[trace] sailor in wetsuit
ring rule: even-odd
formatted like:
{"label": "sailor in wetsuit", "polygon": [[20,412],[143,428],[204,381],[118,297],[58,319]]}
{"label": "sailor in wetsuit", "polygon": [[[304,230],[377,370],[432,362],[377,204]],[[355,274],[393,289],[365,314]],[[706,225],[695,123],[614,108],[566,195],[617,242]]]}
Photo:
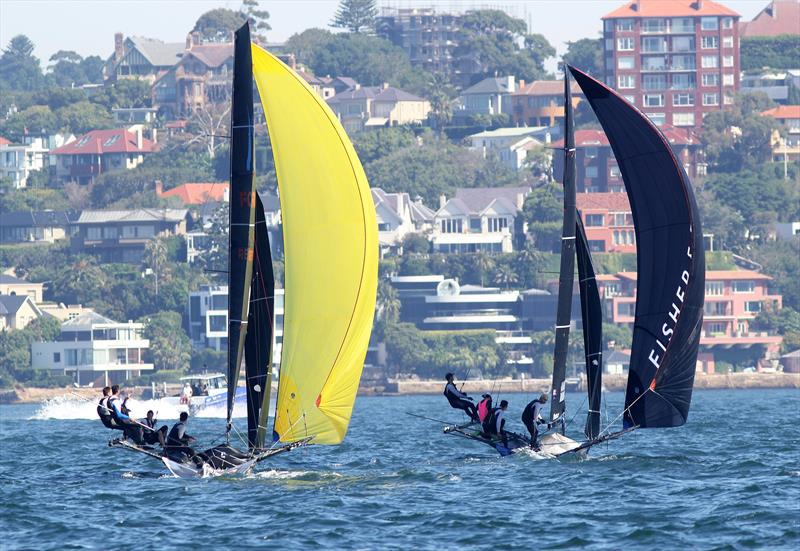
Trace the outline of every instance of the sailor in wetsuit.
{"label": "sailor in wetsuit", "polygon": [[179,418],[179,422],[174,425],[169,432],[167,439],[167,446],[165,449],[169,458],[182,463],[185,458],[192,459],[198,466],[202,466],[204,460],[188,445],[196,441],[195,437],[190,436],[186,431],[189,416],[187,412],[182,412]]}
{"label": "sailor in wetsuit", "polygon": [[458,390],[454,382],[454,377],[452,373],[446,373],[446,385],[443,393],[452,407],[456,409],[462,409],[468,414],[473,422],[479,422],[479,417],[475,405],[470,401],[471,399],[468,395]]}
{"label": "sailor in wetsuit", "polygon": [[143,428],[137,422],[128,415],[122,411],[122,407],[119,400],[119,385],[113,385],[111,388],[111,395],[107,401],[108,408],[110,409],[114,422],[122,428],[125,438],[129,438],[139,445],[144,445]]}
{"label": "sailor in wetsuit", "polygon": [[523,411],[521,419],[523,423],[526,427],[530,434],[531,444],[531,448],[537,451],[539,450],[538,437],[538,424],[545,424],[549,430],[550,425],[540,417],[541,410],[548,399],[547,394],[542,393],[539,398],[535,399],[527,404]]}
{"label": "sailor in wetsuit", "polygon": [[104,426],[110,429],[124,430],[123,428],[115,423],[113,418],[112,411],[108,404],[111,393],[111,387],[107,386],[102,389],[103,397],[98,401],[97,412],[99,417]]}
{"label": "sailor in wetsuit", "polygon": [[505,400],[501,400],[499,407],[493,409],[490,414],[486,416],[483,423],[483,427],[485,435],[499,437],[502,441],[504,446],[508,446],[508,436],[505,430],[505,416],[508,406],[508,402]]}
{"label": "sailor in wetsuit", "polygon": [[154,444],[159,443],[163,449],[166,445],[166,440],[168,428],[167,425],[162,425],[159,429],[155,429],[157,421],[154,417],[154,411],[149,410],[143,423],[152,430],[144,434],[144,439],[147,444]]}

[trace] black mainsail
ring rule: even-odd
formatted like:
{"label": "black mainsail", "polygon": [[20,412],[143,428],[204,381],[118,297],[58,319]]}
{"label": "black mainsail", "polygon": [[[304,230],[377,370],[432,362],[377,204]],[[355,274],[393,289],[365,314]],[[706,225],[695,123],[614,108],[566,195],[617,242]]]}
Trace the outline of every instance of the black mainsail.
{"label": "black mainsail", "polygon": [[587,239],[581,217],[577,215],[577,232],[576,247],[584,346],[587,381],[588,411],[584,433],[590,441],[600,435],[600,414],[602,383],[602,308],[593,265]]}
{"label": "black mainsail", "polygon": [[557,420],[565,412],[565,387],[566,369],[571,321],[572,298],[574,281],[576,213],[575,151],[570,83],[569,75],[565,72],[564,86],[565,104],[564,132],[565,136],[564,151],[565,166],[563,178],[564,192],[564,211],[559,278],[558,299],[555,334],[554,362],[552,380],[550,422]]}
{"label": "black mainsail", "polygon": [[228,276],[229,302],[228,310],[227,425],[230,431],[239,374],[247,330],[254,255],[254,234],[256,194],[254,164],[254,121],[252,64],[249,25],[243,25],[235,34],[231,121],[229,219],[229,272]]}
{"label": "black mainsail", "polygon": [[259,449],[264,447],[269,409],[272,365],[273,320],[275,287],[269,239],[263,205],[260,198],[256,193],[256,215],[254,256],[251,289],[251,297],[245,345],[245,363],[248,425],[248,447]]}
{"label": "black mainsail", "polygon": [[663,135],[649,119],[613,90],[571,66],[571,71],[598,118],[608,138],[620,168],[632,210],[637,244],[637,296],[632,348],[624,414],[624,426],[646,428],[679,426],[685,423],[689,411],[703,317],[705,269],[701,224],[693,192],[688,177]]}

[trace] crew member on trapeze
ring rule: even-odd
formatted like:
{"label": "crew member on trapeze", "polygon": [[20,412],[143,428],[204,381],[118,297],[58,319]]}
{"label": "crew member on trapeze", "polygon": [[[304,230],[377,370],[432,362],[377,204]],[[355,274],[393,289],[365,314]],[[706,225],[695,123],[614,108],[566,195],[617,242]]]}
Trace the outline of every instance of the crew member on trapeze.
{"label": "crew member on trapeze", "polygon": [[457,389],[454,383],[454,377],[452,373],[446,373],[446,385],[443,393],[452,407],[456,409],[464,410],[470,417],[473,422],[479,422],[479,417],[475,405],[471,402],[472,398]]}
{"label": "crew member on trapeze", "polygon": [[530,434],[530,446],[534,451],[539,451],[538,436],[538,424],[545,424],[549,430],[550,425],[540,417],[541,410],[548,399],[547,394],[542,393],[539,397],[533,400],[526,405],[520,418]]}

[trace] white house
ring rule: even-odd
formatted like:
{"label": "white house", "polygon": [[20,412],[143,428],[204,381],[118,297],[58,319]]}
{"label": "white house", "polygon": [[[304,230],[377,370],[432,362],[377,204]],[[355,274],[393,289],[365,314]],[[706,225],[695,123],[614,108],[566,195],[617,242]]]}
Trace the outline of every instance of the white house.
{"label": "white house", "polygon": [[458,188],[455,197],[448,200],[444,195],[440,199],[440,208],[435,214],[433,231],[430,237],[434,252],[449,253],[463,253],[482,252],[503,253],[512,252],[525,232],[524,224],[517,220],[522,208],[525,198],[532,190],[528,187],[511,187],[507,188]]}
{"label": "white house", "polygon": [[43,139],[37,137],[28,143],[18,144],[10,143],[0,145],[0,175],[11,179],[16,189],[27,187],[28,178],[31,172],[44,169],[47,165],[47,157],[48,149]]}
{"label": "white house", "polygon": [[528,152],[532,149],[540,147],[545,143],[550,143],[550,129],[544,125],[539,127],[523,127],[501,128],[470,135],[470,149],[481,152],[484,157],[490,152],[494,152],[507,167],[519,171],[524,165]]}
{"label": "white house", "polygon": [[435,212],[423,204],[420,198],[412,202],[408,193],[388,193],[379,188],[372,188],[372,197],[375,205],[379,234],[379,242],[382,254],[401,244],[403,239],[407,234],[415,232],[424,233],[431,230]]}
{"label": "white house", "polygon": [[32,365],[33,369],[49,369],[59,371],[66,375],[73,375],[78,385],[93,382],[104,384],[118,383],[140,375],[142,371],[153,370],[153,364],[143,362],[143,355],[150,345],[149,340],[142,337],[143,324],[131,322],[119,323],[94,312],[87,312],[64,323],[61,328],[61,333],[57,342],[34,342],[31,347]]}
{"label": "white house", "polygon": [[493,115],[504,113],[511,115],[511,96],[516,90],[515,76],[509,75],[502,77],[492,77],[486,78],[466,89],[460,94],[458,102],[457,116],[462,116],[478,114]]}

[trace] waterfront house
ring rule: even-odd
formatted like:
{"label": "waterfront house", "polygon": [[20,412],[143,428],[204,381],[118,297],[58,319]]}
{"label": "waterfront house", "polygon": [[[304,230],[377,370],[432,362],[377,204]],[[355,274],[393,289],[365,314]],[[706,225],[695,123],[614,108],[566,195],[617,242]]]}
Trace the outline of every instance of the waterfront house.
{"label": "waterfront house", "polygon": [[512,115],[511,95],[516,91],[516,83],[513,75],[486,78],[462,91],[458,99],[458,108],[454,114],[454,118],[460,119],[474,115],[496,115],[503,114]]}
{"label": "waterfront house", "polygon": [[440,207],[434,218],[434,226],[430,238],[434,252],[447,253],[472,253],[481,251],[495,253],[508,253],[520,247],[525,235],[524,223],[520,215],[525,198],[532,190],[528,187],[509,187],[507,188],[458,188],[454,197],[447,199],[443,194],[440,198]]}
{"label": "waterfront house", "polygon": [[187,231],[188,209],[154,209],[116,210],[84,210],[76,223],[78,230],[76,235],[70,240],[73,253],[91,254],[99,257],[102,262],[121,262],[136,263],[140,262],[147,242],[154,238],[163,236],[182,235]]}
{"label": "waterfront house", "polygon": [[32,368],[50,370],[73,376],[76,383],[83,385],[94,382],[97,387],[125,381],[141,375],[143,371],[153,370],[153,364],[144,362],[144,356],[150,345],[149,340],[142,337],[143,324],[129,321],[124,323],[116,322],[95,312],[88,312],[62,323],[60,334],[56,342],[36,342],[31,345]]}
{"label": "waterfront house", "polygon": [[156,196],[164,198],[174,197],[180,200],[184,205],[189,206],[203,205],[209,203],[229,202],[229,182],[187,183],[178,185],[164,192],[162,182],[157,181],[155,186],[156,190]]}
{"label": "waterfront house", "polygon": [[31,172],[43,170],[47,167],[47,157],[48,149],[44,139],[36,138],[27,141],[27,143],[0,143],[0,177],[10,178],[15,189],[26,187]]}
{"label": "waterfront house", "polygon": [[0,273],[0,295],[19,296],[29,296],[34,303],[41,303],[43,299],[43,284],[31,282],[21,279],[9,274]]}
{"label": "waterfront house", "polygon": [[627,194],[620,192],[614,193],[577,193],[576,198],[576,205],[582,217],[590,250],[596,252],[636,253],[636,240],[632,214]]}
{"label": "waterfront house", "polygon": [[518,171],[525,167],[528,153],[529,151],[541,148],[550,141],[550,129],[546,127],[508,127],[480,132],[469,136],[470,144],[470,149],[480,152],[485,158],[487,154],[495,154],[506,167]]}
{"label": "waterfront house", "polygon": [[420,124],[427,119],[428,114],[431,110],[430,103],[425,99],[386,84],[374,87],[363,87],[357,84],[353,89],[338,93],[326,101],[337,116],[345,129],[349,133],[362,131],[366,129],[409,124]]}
{"label": "waterfront house", "polygon": [[[774,118],[777,124],[772,133],[770,141],[772,148],[772,156],[774,161],[783,162],[794,162],[800,159],[800,105],[781,105],[761,112],[761,115]],[[777,128],[778,124],[783,128]]]}
{"label": "waterfront house", "polygon": [[41,242],[50,243],[67,238],[70,233],[70,222],[68,213],[61,211],[16,211],[4,213],[0,217],[0,243],[20,243]]}
{"label": "waterfront house", "polygon": [[0,331],[11,331],[25,328],[30,323],[35,319],[41,317],[42,313],[28,294],[20,295],[12,295],[0,294]]}
{"label": "waterfront house", "polygon": [[96,177],[109,170],[130,170],[141,164],[145,156],[155,151],[155,143],[143,137],[141,126],[136,124],[135,131],[124,128],[109,130],[92,130],[74,141],[55,149],[49,153],[56,158],[56,177],[61,183],[74,182],[81,184],[92,184]]}
{"label": "waterfront house", "polygon": [[[511,95],[513,123],[518,126],[546,126],[560,128],[563,122],[564,114],[564,86],[563,81],[555,81],[545,80],[535,81],[528,84],[521,80],[517,91]],[[583,95],[577,83],[573,81],[571,85],[572,101],[573,107],[577,108]]]}
{"label": "waterfront house", "polygon": [[106,62],[104,70],[106,80],[113,82],[120,79],[140,79],[152,83],[177,63],[183,55],[185,46],[183,42],[165,43],[161,40],[143,37],[126,37],[121,33],[114,33],[114,52]]}
{"label": "waterfront house", "polygon": [[423,204],[420,198],[412,202],[408,193],[388,193],[380,188],[371,188],[372,196],[375,205],[379,234],[379,242],[382,255],[392,249],[397,249],[402,243],[404,237],[410,233],[425,233],[431,230],[435,214],[432,210]]}

